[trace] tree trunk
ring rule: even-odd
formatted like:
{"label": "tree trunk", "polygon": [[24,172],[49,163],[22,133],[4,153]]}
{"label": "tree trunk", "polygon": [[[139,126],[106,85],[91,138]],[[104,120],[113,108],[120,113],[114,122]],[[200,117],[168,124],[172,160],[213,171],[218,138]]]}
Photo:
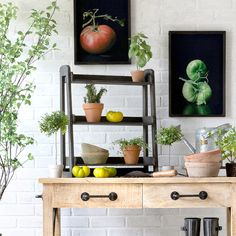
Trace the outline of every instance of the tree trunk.
{"label": "tree trunk", "polygon": [[[2,198],[7,186],[5,185],[0,185],[0,202]],[[1,233],[0,235],[1,236]]]}

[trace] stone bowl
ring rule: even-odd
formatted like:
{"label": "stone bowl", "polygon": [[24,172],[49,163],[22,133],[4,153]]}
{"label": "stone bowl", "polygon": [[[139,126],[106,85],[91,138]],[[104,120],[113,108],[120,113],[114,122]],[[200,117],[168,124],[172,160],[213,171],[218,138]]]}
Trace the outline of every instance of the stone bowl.
{"label": "stone bowl", "polygon": [[108,150],[107,150],[94,145],[86,143],[82,143],[81,145],[82,153],[93,153],[102,152],[106,152],[107,154]]}
{"label": "stone bowl", "polygon": [[82,160],[83,158],[84,164],[86,164],[90,165],[97,164],[105,164],[109,156],[109,152],[108,151],[106,152],[94,152],[90,153],[92,152],[82,153],[81,155]]}

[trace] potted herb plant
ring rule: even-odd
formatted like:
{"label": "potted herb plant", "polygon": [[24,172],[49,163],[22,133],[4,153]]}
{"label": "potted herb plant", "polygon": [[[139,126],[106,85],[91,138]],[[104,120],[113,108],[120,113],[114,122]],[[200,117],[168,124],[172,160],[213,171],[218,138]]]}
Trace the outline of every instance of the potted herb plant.
{"label": "potted herb plant", "polygon": [[57,178],[61,177],[63,169],[63,165],[57,163],[57,139],[58,131],[60,130],[63,135],[66,133],[68,122],[68,118],[63,112],[59,111],[55,111],[50,114],[46,114],[42,117],[39,126],[40,124],[40,131],[45,134],[49,137],[53,135],[54,133],[55,137],[55,164],[50,166],[49,167],[49,177],[56,178]]}
{"label": "potted herb plant", "polygon": [[29,21],[29,27],[24,31],[19,31],[14,35],[9,36],[9,29],[12,28],[12,24],[17,18],[17,12],[18,8],[11,2],[5,3],[0,2],[0,8],[0,59],[0,134],[0,143],[1,147],[0,154],[0,201],[6,189],[13,178],[17,170],[25,164],[27,160],[33,160],[32,154],[25,155],[24,151],[28,146],[34,144],[34,139],[22,133],[19,133],[18,125],[20,122],[20,118],[19,114],[22,106],[26,106],[31,104],[31,99],[35,86],[30,77],[33,71],[36,70],[35,63],[43,58],[47,53],[56,48],[56,45],[50,41],[56,32],[56,22],[54,19],[55,12],[58,8],[56,1],[51,1],[51,3],[45,10],[39,9],[31,11],[30,17],[26,17]]}
{"label": "potted herb plant", "polygon": [[144,149],[148,148],[148,145],[144,142],[142,138],[139,137],[128,140],[126,139],[120,139],[115,141],[114,144],[118,144],[120,148],[120,149],[123,153],[124,157],[124,160],[126,164],[137,164],[139,159],[140,152],[142,148]]}
{"label": "potted herb plant", "polygon": [[165,145],[168,146],[168,150],[169,166],[163,166],[162,169],[164,170],[170,169],[174,169],[174,167],[172,166],[170,166],[170,153],[172,144],[178,141],[181,141],[183,136],[182,132],[181,131],[180,127],[176,126],[171,126],[169,127],[163,127],[157,132],[156,137],[156,142],[161,145]]}
{"label": "potted herb plant", "polygon": [[151,47],[148,43],[147,45],[146,39],[149,38],[143,34],[141,32],[131,37],[130,41],[130,45],[128,55],[130,59],[133,58],[135,59],[136,67],[137,65],[137,70],[133,71],[131,71],[132,79],[135,82],[139,82],[143,81],[144,77],[144,71],[139,69],[142,68],[143,68],[152,57]]}
{"label": "potted herb plant", "polygon": [[230,163],[226,163],[226,173],[228,177],[236,177],[236,162],[235,164],[236,158],[236,129],[235,127],[231,127],[226,133],[222,133],[224,132],[220,129],[218,129],[218,138],[216,142],[220,149],[223,161],[224,160],[228,160],[229,162]]}
{"label": "potted herb plant", "polygon": [[97,88],[93,85],[95,84],[87,84],[85,87],[87,91],[85,98],[84,96],[84,101],[83,108],[85,112],[87,122],[100,122],[101,118],[102,111],[104,107],[104,104],[100,102],[102,95],[108,91],[104,88],[101,88],[98,93],[96,89]]}

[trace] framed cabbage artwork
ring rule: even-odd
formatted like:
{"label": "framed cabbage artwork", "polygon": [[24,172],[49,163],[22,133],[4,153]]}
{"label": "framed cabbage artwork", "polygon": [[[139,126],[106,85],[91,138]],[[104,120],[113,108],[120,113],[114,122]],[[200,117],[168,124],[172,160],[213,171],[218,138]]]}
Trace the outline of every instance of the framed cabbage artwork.
{"label": "framed cabbage artwork", "polygon": [[130,30],[130,0],[74,0],[74,61],[76,65],[81,64],[130,64],[130,61],[128,57]]}
{"label": "framed cabbage artwork", "polygon": [[225,116],[225,41],[226,35],[225,31],[170,31],[169,34],[169,115],[172,117],[221,117]]}

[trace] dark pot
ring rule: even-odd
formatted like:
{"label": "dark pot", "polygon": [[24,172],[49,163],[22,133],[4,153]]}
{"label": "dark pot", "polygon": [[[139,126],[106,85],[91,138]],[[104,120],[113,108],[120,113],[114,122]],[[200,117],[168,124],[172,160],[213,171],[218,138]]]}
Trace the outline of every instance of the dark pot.
{"label": "dark pot", "polygon": [[219,231],[223,229],[221,228],[223,227],[219,226],[219,218],[204,218],[203,221],[204,236],[218,236]]}
{"label": "dark pot", "polygon": [[227,177],[236,177],[236,163],[226,163],[226,171]]}
{"label": "dark pot", "polygon": [[181,227],[181,230],[184,231],[185,231],[185,236],[200,236],[200,229],[201,219],[199,218],[185,218],[184,221],[184,227]]}

